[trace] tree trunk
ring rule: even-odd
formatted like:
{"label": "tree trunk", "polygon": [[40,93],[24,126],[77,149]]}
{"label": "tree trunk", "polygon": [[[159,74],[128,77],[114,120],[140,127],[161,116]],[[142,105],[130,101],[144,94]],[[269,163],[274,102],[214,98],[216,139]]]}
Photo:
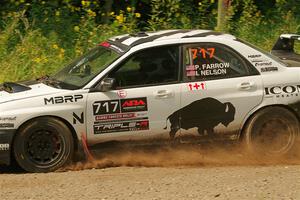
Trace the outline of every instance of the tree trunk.
{"label": "tree trunk", "polygon": [[218,10],[217,25],[216,30],[219,31],[226,31],[226,17],[227,19],[226,14],[228,9],[231,4],[231,0],[218,0]]}
{"label": "tree trunk", "polygon": [[113,0],[105,0],[104,9],[106,15],[103,16],[103,22],[106,24],[110,23],[109,22],[109,16],[108,16],[110,13],[112,9]]}

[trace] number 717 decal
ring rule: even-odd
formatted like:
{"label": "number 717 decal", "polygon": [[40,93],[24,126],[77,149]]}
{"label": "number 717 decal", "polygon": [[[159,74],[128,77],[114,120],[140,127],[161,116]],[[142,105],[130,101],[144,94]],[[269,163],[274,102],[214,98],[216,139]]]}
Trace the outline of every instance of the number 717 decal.
{"label": "number 717 decal", "polygon": [[110,101],[99,101],[94,103],[93,106],[94,115],[104,114],[119,113],[120,113],[120,109],[119,100],[114,100]]}
{"label": "number 717 decal", "polygon": [[215,48],[191,48],[190,50],[193,56],[193,60],[194,59],[198,57],[199,54],[201,58],[206,59],[207,57],[207,53],[209,56],[208,58],[213,58],[215,52]]}
{"label": "number 717 decal", "polygon": [[117,113],[135,112],[142,111],[147,111],[147,98],[145,97],[138,97],[140,98],[124,99],[111,100],[103,101],[97,101],[93,103],[93,114],[96,115],[110,114]]}

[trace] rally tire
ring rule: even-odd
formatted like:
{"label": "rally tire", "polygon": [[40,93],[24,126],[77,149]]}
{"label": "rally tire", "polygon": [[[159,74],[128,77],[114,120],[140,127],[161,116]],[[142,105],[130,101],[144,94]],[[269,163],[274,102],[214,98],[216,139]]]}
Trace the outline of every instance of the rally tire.
{"label": "rally tire", "polygon": [[294,149],[299,138],[299,121],[297,117],[291,112],[287,109],[282,107],[268,107],[258,112],[249,119],[244,130],[243,141],[245,145],[247,152],[254,156],[273,157],[279,157],[291,155]]}
{"label": "rally tire", "polygon": [[23,126],[19,130],[14,140],[14,155],[17,162],[23,169],[29,172],[49,172],[54,171],[66,164],[71,160],[74,150],[74,143],[71,131],[67,126],[67,125],[58,119],[50,117],[41,117],[28,122]]}

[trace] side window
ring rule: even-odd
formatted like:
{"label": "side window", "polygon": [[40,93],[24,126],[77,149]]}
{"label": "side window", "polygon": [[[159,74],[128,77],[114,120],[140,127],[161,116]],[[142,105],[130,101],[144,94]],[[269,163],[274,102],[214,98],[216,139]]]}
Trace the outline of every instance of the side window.
{"label": "side window", "polygon": [[250,74],[248,65],[245,60],[240,57],[237,53],[223,45],[212,43],[203,43],[198,45],[187,46],[185,49],[185,65],[184,76],[186,80],[206,80],[227,78],[234,77],[245,76]]}
{"label": "side window", "polygon": [[137,86],[168,83],[174,82],[178,80],[179,58],[179,50],[178,46],[163,46],[148,49],[140,51],[131,56],[124,62],[117,67],[109,73],[108,77],[116,79],[118,89],[119,88]]}

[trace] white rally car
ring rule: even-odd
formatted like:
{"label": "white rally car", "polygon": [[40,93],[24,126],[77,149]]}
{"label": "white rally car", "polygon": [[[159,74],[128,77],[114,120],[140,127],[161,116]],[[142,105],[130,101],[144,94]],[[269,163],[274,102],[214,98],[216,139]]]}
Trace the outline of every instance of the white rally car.
{"label": "white rally car", "polygon": [[31,172],[46,172],[56,170],[72,159],[75,153],[83,151],[87,154],[97,144],[112,141],[143,141],[162,140],[178,141],[189,138],[193,141],[208,138],[239,140],[243,141],[249,150],[269,156],[286,154],[291,152],[295,146],[299,132],[300,102],[300,68],[289,67],[276,57],[238,39],[231,35],[205,30],[167,30],[118,36],[100,44],[53,76],[46,76],[34,81],[16,83],[6,82],[1,85],[0,98],[0,163],[9,164],[13,158],[24,169]]}

